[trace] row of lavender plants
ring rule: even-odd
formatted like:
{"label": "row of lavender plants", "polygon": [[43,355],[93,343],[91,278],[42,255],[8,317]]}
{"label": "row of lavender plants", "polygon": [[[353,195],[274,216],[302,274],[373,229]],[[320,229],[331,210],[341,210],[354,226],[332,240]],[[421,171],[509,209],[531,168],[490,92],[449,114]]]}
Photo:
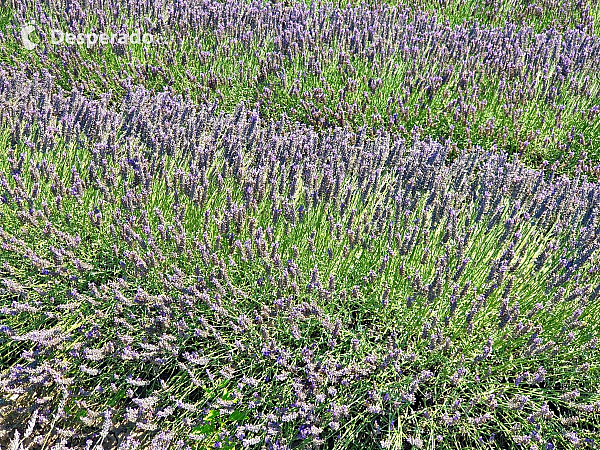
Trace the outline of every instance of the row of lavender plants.
{"label": "row of lavender plants", "polygon": [[222,114],[216,105],[191,103],[171,88],[159,93],[129,86],[118,105],[106,94],[93,101],[76,90],[65,92],[48,72],[38,75],[0,70],[0,369],[0,445],[16,449],[205,449],[502,448],[555,449],[593,447],[600,433],[599,270],[598,252],[600,196],[598,183],[587,180],[583,159],[571,178],[555,173],[559,163],[536,171],[499,151],[462,151],[453,144],[421,140],[408,145],[402,136],[383,133],[370,140],[367,131],[335,128],[320,132],[284,118],[272,122],[240,104],[233,114]]}
{"label": "row of lavender plants", "polygon": [[[372,136],[381,130],[398,134],[411,143],[431,137],[439,141],[450,139],[463,149],[479,146],[522,155],[521,159],[534,167],[567,155],[564,171],[573,171],[581,155],[586,153],[597,164],[600,127],[600,93],[599,88],[600,38],[589,30],[594,18],[581,3],[582,25],[567,29],[547,28],[539,30],[509,22],[492,27],[473,21],[455,26],[440,12],[412,8],[405,5],[344,5],[225,0],[181,1],[168,2],[96,0],[81,4],[69,1],[3,0],[5,7],[0,14],[0,66],[6,70],[36,72],[45,67],[65,90],[77,89],[90,96],[113,92],[112,105],[116,107],[133,84],[160,91],[165,86],[198,103],[218,101],[219,109],[232,114],[241,102],[267,120],[277,121],[282,114],[317,129],[352,128],[357,132],[365,125]],[[160,41],[152,44],[52,45],[51,30],[76,33],[90,32],[130,32],[138,27]],[[37,47],[30,51],[23,47],[20,35],[22,25],[34,20]],[[502,2],[488,2],[490,9]],[[549,1],[549,10],[559,6]]]}
{"label": "row of lavender plants", "polygon": [[[427,10],[434,10],[453,24],[460,24],[476,20],[486,25],[497,26],[509,22],[524,26],[530,26],[538,31],[542,31],[548,28],[554,28],[562,31],[574,28],[597,34],[600,30],[597,18],[600,11],[600,5],[596,2],[588,0],[544,0],[540,1],[522,0],[439,0],[435,1],[425,0],[402,0],[398,3]],[[343,0],[338,3],[354,3],[351,1]]]}

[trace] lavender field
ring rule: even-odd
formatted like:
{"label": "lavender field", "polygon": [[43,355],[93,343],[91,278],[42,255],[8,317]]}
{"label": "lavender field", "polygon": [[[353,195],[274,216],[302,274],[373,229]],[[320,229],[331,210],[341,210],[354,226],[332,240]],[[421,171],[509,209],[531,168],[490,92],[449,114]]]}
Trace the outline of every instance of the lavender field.
{"label": "lavender field", "polygon": [[600,6],[589,1],[463,0],[375,2],[116,0],[66,1],[0,0],[0,450],[250,449],[265,450],[546,449],[599,448],[600,439]]}

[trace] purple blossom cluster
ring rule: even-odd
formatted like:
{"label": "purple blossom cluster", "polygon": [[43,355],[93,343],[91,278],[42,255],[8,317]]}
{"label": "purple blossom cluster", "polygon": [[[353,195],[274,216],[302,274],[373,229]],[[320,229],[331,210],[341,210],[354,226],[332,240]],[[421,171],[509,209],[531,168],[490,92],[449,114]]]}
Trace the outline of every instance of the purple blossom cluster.
{"label": "purple blossom cluster", "polygon": [[50,75],[38,78],[0,71],[0,138],[6,151],[0,162],[0,424],[3,442],[34,448],[269,448],[348,448],[358,442],[370,449],[407,444],[420,448],[430,437],[467,446],[494,440],[539,447],[591,444],[600,429],[598,304],[600,291],[598,261],[600,184],[587,180],[583,158],[571,179],[556,173],[557,165],[536,171],[501,152],[459,151],[454,145],[422,140],[408,146],[400,135],[334,128],[322,133],[288,120],[266,121],[240,104],[230,116],[216,111],[214,104],[196,105],[168,90],[158,93],[139,88],[128,90],[119,106],[60,89]]}

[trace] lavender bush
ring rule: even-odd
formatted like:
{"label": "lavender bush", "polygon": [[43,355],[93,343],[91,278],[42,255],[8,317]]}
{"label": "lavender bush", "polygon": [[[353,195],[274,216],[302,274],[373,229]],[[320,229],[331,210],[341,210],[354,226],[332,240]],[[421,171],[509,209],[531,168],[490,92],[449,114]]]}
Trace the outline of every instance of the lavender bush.
{"label": "lavender bush", "polygon": [[[219,110],[232,114],[243,100],[248,109],[257,110],[264,120],[278,121],[282,114],[318,129],[352,128],[356,133],[365,125],[371,137],[381,131],[399,135],[411,144],[431,137],[441,142],[450,139],[462,149],[480,147],[518,154],[532,168],[564,158],[566,171],[573,172],[583,153],[598,164],[600,39],[594,32],[594,8],[584,2],[546,1],[520,7],[518,2],[457,1],[429,2],[411,1],[397,5],[272,3],[205,0],[193,2],[91,1],[81,5],[70,1],[51,2],[15,0],[2,2],[0,17],[0,64],[6,71],[38,73],[43,66],[66,91],[76,88],[90,97],[112,91],[111,107],[116,107],[135,84],[160,91],[166,86],[193,102],[218,102]],[[51,30],[127,32],[140,27],[163,41],[150,45],[51,45]],[[23,47],[20,36],[22,25],[35,20],[37,47],[30,52]],[[525,17],[546,17],[535,22],[545,26],[532,29]],[[462,20],[474,14],[482,20]]]}
{"label": "lavender bush", "polygon": [[169,89],[159,92],[130,87],[118,102],[106,95],[91,100],[75,89],[66,93],[47,71],[40,77],[13,69],[0,72],[0,138],[5,152],[0,161],[0,420],[4,445],[15,449],[170,448],[342,449],[363,448],[592,448],[600,432],[599,274],[599,185],[586,177],[589,164],[581,158],[571,179],[556,172],[560,162],[535,171],[502,151],[464,150],[449,142],[418,141],[408,144],[401,135],[382,132],[370,139],[366,129],[330,128],[320,132],[285,118],[265,121],[257,110],[238,105],[232,114],[221,113],[216,104],[197,104]]}
{"label": "lavender bush", "polygon": [[493,26],[502,25],[508,22],[517,24],[521,26],[529,26],[539,31],[543,31],[549,28],[553,28],[563,31],[574,28],[586,31],[590,33],[598,33],[598,23],[595,19],[598,15],[600,5],[595,2],[584,0],[546,0],[538,2],[534,2],[527,0],[505,0],[501,1],[479,0],[446,0],[434,2],[421,0],[408,0],[402,3],[412,7],[435,11],[453,24],[461,24],[465,22],[470,22],[474,19],[484,24]]}

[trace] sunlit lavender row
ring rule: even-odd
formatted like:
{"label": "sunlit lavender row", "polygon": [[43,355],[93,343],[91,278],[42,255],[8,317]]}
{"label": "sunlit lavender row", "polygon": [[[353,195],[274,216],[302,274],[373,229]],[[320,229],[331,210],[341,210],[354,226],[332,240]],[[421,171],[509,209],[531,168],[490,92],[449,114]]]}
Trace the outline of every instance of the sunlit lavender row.
{"label": "sunlit lavender row", "polygon": [[427,0],[406,0],[400,2],[408,6],[437,11],[440,16],[454,24],[477,21],[487,25],[501,25],[508,22],[514,23],[520,26],[530,26],[537,30],[553,28],[563,31],[570,28],[574,28],[597,34],[599,30],[597,18],[600,11],[600,5],[593,1],[587,0],[545,0],[537,2],[532,2],[528,0],[504,0],[500,1],[480,0],[445,0],[434,2]]}
{"label": "sunlit lavender row", "polygon": [[434,142],[419,142],[407,147],[401,136],[384,133],[374,139],[340,127],[320,133],[284,118],[274,123],[241,106],[230,116],[218,112],[215,106],[193,104],[172,92],[155,93],[139,88],[128,91],[118,105],[63,91],[48,75],[39,79],[0,72],[0,142],[6,152],[0,163],[0,445],[17,449],[320,448],[324,449],[483,448],[559,449],[594,445],[600,430],[600,351],[598,250],[600,197],[599,185],[586,179],[583,160],[571,178],[527,167],[499,152],[464,151]]}
{"label": "sunlit lavender row", "polygon": [[[161,90],[167,85],[190,100],[217,102],[220,110],[232,113],[242,101],[266,120],[278,120],[282,113],[318,130],[349,126],[356,132],[365,125],[372,135],[381,130],[398,134],[412,143],[430,137],[444,143],[448,138],[464,149],[480,146],[523,155],[521,159],[534,166],[570,155],[563,171],[572,171],[583,151],[598,163],[600,92],[599,87],[600,39],[584,26],[560,31],[552,27],[539,31],[509,23],[495,27],[471,23],[455,26],[434,13],[401,5],[346,5],[204,0],[200,2],[94,1],[81,5],[69,1],[48,3],[26,0],[8,2],[2,17],[5,27],[0,42],[4,69],[33,73],[45,68],[65,90],[76,88],[91,96],[111,90],[116,105],[133,84]],[[158,41],[148,45],[53,45],[50,30],[77,33],[91,31],[129,32],[138,28],[152,35]],[[20,40],[21,26],[32,21],[36,23],[37,48],[25,51]]]}

